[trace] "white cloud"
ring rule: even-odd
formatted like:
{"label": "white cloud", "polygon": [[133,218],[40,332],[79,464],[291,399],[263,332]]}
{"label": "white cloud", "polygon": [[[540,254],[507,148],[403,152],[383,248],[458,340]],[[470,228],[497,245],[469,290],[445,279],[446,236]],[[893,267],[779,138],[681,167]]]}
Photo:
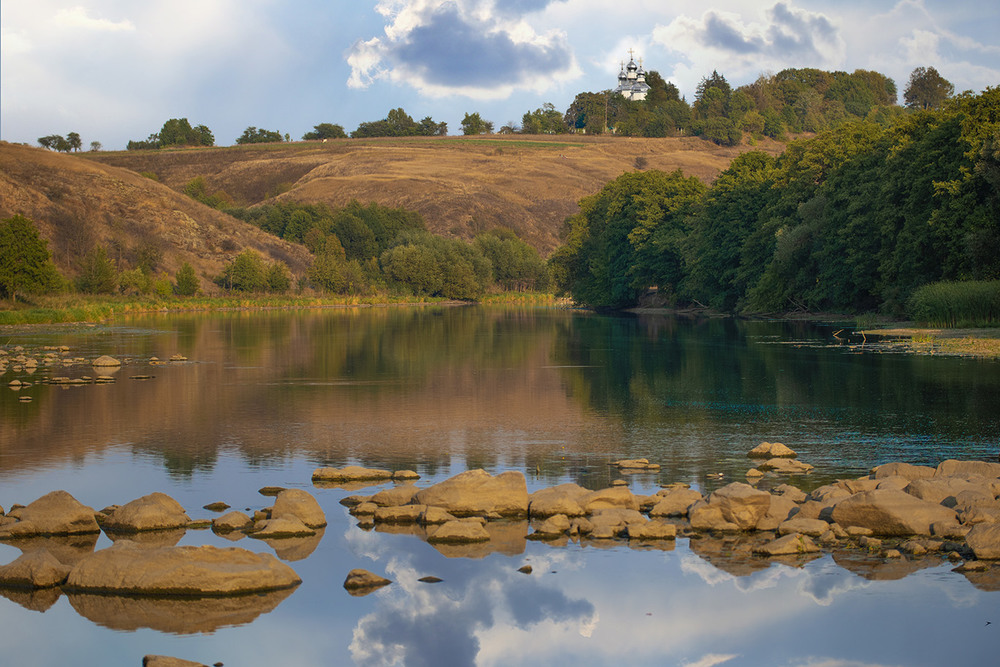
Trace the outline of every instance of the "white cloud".
{"label": "white cloud", "polygon": [[692,662],[684,663],[682,667],[714,667],[739,657],[739,654],[708,654],[696,661]]}
{"label": "white cloud", "polygon": [[128,20],[115,21],[103,18],[91,18],[84,7],[76,6],[72,8],[59,10],[55,15],[54,21],[57,25],[73,29],[79,29],[105,32],[134,31],[136,27]]}

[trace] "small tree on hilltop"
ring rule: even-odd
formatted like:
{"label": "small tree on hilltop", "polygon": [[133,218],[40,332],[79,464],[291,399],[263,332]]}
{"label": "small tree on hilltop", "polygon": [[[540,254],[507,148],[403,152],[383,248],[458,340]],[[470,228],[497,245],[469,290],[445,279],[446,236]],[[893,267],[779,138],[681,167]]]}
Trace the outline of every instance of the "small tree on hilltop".
{"label": "small tree on hilltop", "polygon": [[492,134],[494,126],[492,122],[483,119],[478,112],[470,114],[466,113],[461,123],[464,135],[469,135]]}
{"label": "small tree on hilltop", "polygon": [[347,134],[341,125],[328,123],[321,123],[314,126],[314,130],[306,133],[302,136],[302,140],[317,140],[326,139],[347,138]]}
{"label": "small tree on hilltop", "polygon": [[940,75],[934,67],[918,67],[913,70],[908,83],[904,91],[904,99],[906,107],[916,109],[933,109],[941,107],[945,100],[954,94],[954,85]]}
{"label": "small tree on hilltop", "polygon": [[46,240],[39,237],[32,220],[20,215],[16,215],[0,222],[0,294],[15,302],[19,293],[45,292],[57,289],[63,281],[51,260]]}

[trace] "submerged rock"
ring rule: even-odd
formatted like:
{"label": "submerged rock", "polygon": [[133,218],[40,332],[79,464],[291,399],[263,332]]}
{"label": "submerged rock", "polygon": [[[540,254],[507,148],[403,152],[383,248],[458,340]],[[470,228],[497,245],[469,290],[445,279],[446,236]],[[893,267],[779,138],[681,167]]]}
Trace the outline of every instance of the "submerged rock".
{"label": "submerged rock", "polygon": [[747,456],[751,458],[762,458],[766,459],[777,458],[793,458],[797,457],[797,453],[783,444],[778,442],[762,442],[747,453]]}
{"label": "submerged rock", "polygon": [[121,366],[121,361],[105,354],[92,361],[92,366],[97,367],[116,367]]}
{"label": "submerged rock", "polygon": [[365,468],[357,466],[347,466],[342,468],[323,467],[315,469],[312,475],[312,481],[331,482],[338,482],[336,483],[381,480],[387,480],[392,478],[393,472],[386,470]]}

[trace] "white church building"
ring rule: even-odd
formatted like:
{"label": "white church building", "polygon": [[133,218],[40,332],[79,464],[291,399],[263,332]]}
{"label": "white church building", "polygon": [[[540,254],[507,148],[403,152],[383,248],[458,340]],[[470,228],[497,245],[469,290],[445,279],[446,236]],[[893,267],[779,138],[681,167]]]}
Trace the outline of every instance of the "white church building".
{"label": "white church building", "polygon": [[650,87],[646,82],[646,73],[642,66],[641,62],[637,65],[634,59],[632,50],[629,50],[630,59],[627,65],[623,62],[618,77],[618,87],[613,91],[623,95],[626,99],[634,101],[641,101],[645,99]]}

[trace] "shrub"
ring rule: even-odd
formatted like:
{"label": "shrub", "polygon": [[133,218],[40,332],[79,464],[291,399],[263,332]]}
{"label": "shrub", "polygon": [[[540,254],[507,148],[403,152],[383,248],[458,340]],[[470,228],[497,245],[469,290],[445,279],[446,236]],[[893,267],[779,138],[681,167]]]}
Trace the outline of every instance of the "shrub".
{"label": "shrub", "polygon": [[185,262],[177,272],[176,277],[176,285],[175,290],[178,295],[183,296],[192,296],[196,294],[200,291],[200,282],[193,268],[189,263]]}
{"label": "shrub", "polygon": [[934,326],[949,327],[970,326],[968,327],[1000,325],[1000,280],[992,281],[945,281],[929,284],[915,290],[908,302],[908,309],[912,318],[919,322]]}
{"label": "shrub", "polygon": [[118,272],[103,246],[98,246],[89,252],[83,259],[80,273],[76,281],[77,289],[82,292],[93,294],[108,294],[114,292],[118,287]]}

